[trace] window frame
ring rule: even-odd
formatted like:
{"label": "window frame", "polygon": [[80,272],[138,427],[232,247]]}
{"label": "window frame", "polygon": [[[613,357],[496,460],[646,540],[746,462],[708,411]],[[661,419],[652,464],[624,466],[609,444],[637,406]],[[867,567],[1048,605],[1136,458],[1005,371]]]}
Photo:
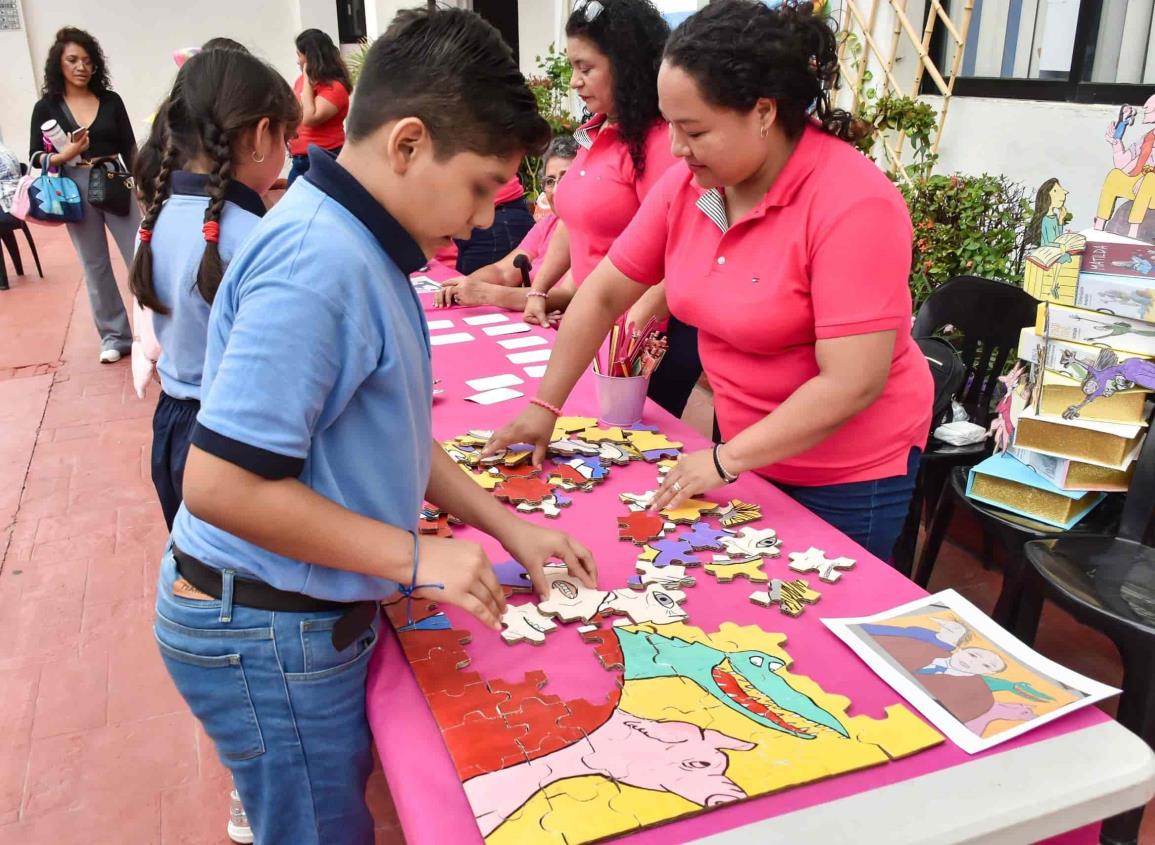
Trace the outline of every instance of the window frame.
{"label": "window frame", "polygon": [[[1096,0],[1081,0],[1072,50],[1071,69],[1067,80],[956,76],[952,96],[1029,100],[1116,105],[1132,102],[1155,89],[1152,83],[1099,83],[1087,81],[1094,64],[1101,6]],[[928,51],[941,69],[946,47],[945,27],[935,26]],[[942,94],[928,75],[924,75],[920,87],[920,94],[936,96]],[[925,1],[924,21],[930,13],[931,1]]]}

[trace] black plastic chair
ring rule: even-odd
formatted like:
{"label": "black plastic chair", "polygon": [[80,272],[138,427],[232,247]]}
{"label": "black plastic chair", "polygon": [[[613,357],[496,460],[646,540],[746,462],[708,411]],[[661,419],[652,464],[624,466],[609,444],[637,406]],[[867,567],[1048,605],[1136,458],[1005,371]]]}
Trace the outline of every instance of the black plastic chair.
{"label": "black plastic chair", "polygon": [[[18,219],[7,213],[0,212],[0,241],[6,249],[11,259],[16,275],[24,275],[24,265],[16,235],[17,231],[22,231],[32,254],[39,277],[43,278],[43,272],[36,246],[26,222]],[[7,269],[0,255],[0,290],[8,288]]]}
{"label": "black plastic chair", "polygon": [[[1004,368],[1017,344],[1022,327],[1035,324],[1038,302],[1019,287],[1006,283],[974,276],[959,276],[950,280],[933,292],[918,311],[911,332],[916,337],[929,336],[951,325],[960,337],[951,336],[968,371],[959,400],[974,423],[986,427],[990,420],[992,403]],[[931,441],[922,457],[908,516],[893,555],[896,568],[909,576],[913,567],[920,523],[925,513],[927,519],[937,506],[952,468],[974,465],[991,453],[988,442],[958,447]],[[986,558],[990,558],[990,543],[985,540]]]}
{"label": "black plastic chair", "polygon": [[994,545],[1003,550],[1003,583],[991,617],[1027,643],[1034,641],[1041,609],[1041,596],[1024,591],[1024,579],[1028,568],[1023,547],[1029,541],[1075,535],[1107,532],[1117,523],[1122,496],[1110,496],[1078,524],[1068,531],[993,507],[969,498],[965,495],[969,467],[954,467],[933,514],[912,578],[920,586],[927,589],[948,528],[958,505],[962,505],[976,518],[983,530],[986,559],[983,564],[990,562]]}
{"label": "black plastic chair", "polygon": [[[1048,597],[1082,623],[1109,636],[1119,649],[1124,667],[1123,693],[1119,702],[1117,718],[1120,723],[1155,747],[1155,548],[1142,542],[1150,537],[1155,496],[1155,437],[1148,436],[1141,452],[1116,535],[1109,534],[1074,536],[1028,542],[1024,550],[1029,563],[1026,592]],[[1112,845],[1137,842],[1143,807],[1105,820],[1100,841]]]}

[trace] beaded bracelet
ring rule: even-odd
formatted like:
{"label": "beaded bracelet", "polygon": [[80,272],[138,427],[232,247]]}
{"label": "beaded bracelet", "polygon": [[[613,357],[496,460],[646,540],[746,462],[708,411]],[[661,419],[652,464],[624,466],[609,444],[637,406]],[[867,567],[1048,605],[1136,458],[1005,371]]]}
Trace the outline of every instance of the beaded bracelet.
{"label": "beaded bracelet", "polygon": [[526,292],[527,297],[533,297],[548,298],[548,293],[538,291],[531,290]]}
{"label": "beaded bracelet", "polygon": [[561,417],[563,412],[560,408],[542,399],[535,397],[530,400],[530,404],[536,405],[543,408],[552,413],[556,417]]}

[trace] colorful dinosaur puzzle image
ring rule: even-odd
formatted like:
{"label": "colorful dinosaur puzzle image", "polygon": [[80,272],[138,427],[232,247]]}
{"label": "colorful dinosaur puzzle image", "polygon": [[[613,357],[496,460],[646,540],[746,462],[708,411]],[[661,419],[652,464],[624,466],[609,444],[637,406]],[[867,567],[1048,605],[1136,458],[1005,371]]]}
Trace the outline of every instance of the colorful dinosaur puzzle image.
{"label": "colorful dinosaur puzzle image", "polygon": [[[441,615],[429,603],[415,603],[419,623],[398,635],[437,720],[487,845],[540,842],[582,845],[764,794],[884,763],[937,745],[943,738],[899,703],[886,708],[885,719],[846,715],[849,699],[827,692],[806,676],[792,674],[784,636],[726,622],[713,634],[681,623],[628,625],[584,629],[583,637],[605,666],[621,673],[621,687],[601,703],[550,695],[545,673],[533,671],[515,683],[483,678],[468,669],[467,634],[432,622]],[[389,609],[396,626],[399,605]]]}

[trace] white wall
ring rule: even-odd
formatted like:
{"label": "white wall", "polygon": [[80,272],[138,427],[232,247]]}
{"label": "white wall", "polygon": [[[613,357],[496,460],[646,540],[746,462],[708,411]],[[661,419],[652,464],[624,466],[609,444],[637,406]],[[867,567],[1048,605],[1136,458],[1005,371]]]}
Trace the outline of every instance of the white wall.
{"label": "white wall", "polygon": [[[1074,216],[1070,226],[1077,230],[1092,225],[1101,185],[1112,164],[1110,147],[1104,137],[1118,113],[1118,105],[1108,106],[962,97],[954,97],[949,111],[940,147],[939,173],[1003,174],[1027,186],[1032,200],[1036,188],[1050,177],[1057,177],[1069,192],[1068,209]],[[941,99],[925,98],[937,109],[941,108]],[[1127,144],[1140,135],[1133,128]]]}

